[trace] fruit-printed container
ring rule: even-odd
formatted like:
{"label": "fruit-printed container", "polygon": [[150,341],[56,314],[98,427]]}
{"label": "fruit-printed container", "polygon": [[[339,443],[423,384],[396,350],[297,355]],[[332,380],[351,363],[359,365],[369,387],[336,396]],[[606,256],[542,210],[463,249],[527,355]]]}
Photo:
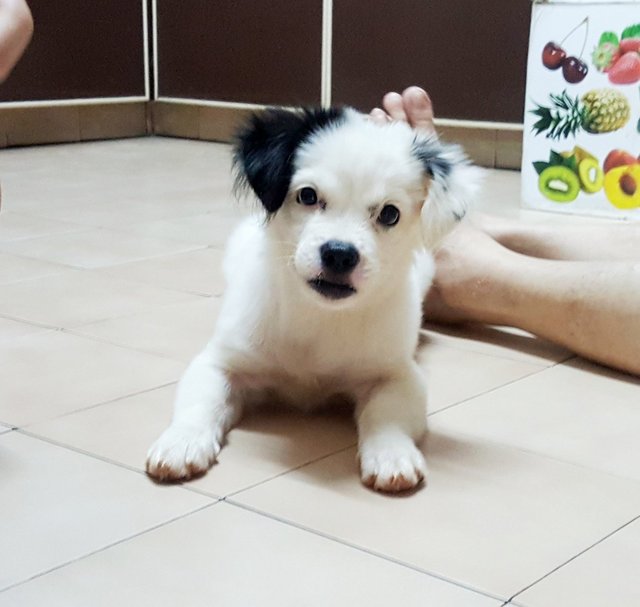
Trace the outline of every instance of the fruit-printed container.
{"label": "fruit-printed container", "polygon": [[533,3],[528,63],[522,169],[522,199],[524,207],[547,211],[615,217],[623,219],[640,219],[640,2],[585,2],[565,0]]}

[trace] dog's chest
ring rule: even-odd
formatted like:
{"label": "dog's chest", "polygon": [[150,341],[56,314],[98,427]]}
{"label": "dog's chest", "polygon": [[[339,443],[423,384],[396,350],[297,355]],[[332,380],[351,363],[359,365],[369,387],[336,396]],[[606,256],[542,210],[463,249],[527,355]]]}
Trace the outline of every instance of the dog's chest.
{"label": "dog's chest", "polygon": [[281,336],[279,340],[266,342],[263,346],[254,350],[250,359],[244,359],[241,365],[234,365],[231,375],[233,383],[245,394],[245,398],[258,404],[274,401],[305,409],[317,408],[333,401],[357,401],[365,397],[380,380],[382,373],[377,360],[375,364],[370,356],[335,339],[302,340],[293,338],[285,339]]}

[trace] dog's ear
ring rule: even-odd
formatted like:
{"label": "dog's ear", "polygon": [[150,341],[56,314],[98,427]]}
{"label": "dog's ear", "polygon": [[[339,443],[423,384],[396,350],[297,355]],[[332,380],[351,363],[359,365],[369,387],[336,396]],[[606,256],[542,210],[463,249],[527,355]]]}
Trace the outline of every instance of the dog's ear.
{"label": "dog's ear", "polygon": [[237,133],[235,144],[234,164],[236,172],[236,188],[238,189],[247,184],[251,187],[262,203],[268,214],[273,214],[281,207],[289,190],[294,167],[295,152],[314,132],[344,121],[344,111],[340,108],[302,110],[270,109],[252,115],[242,129]]}
{"label": "dog's ear", "polygon": [[428,195],[421,213],[423,240],[427,248],[435,248],[466,214],[479,188],[482,177],[482,170],[472,165],[460,146],[444,143],[433,137],[416,137],[413,148],[413,153],[421,162],[428,179]]}

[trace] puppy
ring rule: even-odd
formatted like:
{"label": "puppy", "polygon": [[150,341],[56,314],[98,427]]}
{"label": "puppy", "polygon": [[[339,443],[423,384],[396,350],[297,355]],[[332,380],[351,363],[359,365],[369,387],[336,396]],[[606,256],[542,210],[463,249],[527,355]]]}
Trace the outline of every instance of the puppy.
{"label": "puppy", "polygon": [[360,475],[364,484],[382,492],[398,492],[416,487],[426,475],[426,463],[416,444],[426,430],[426,386],[422,371],[414,360],[420,327],[422,302],[434,272],[430,250],[465,215],[478,170],[471,166],[459,148],[439,142],[436,137],[413,131],[406,123],[375,124],[349,107],[324,110],[269,110],[253,116],[236,141],[235,163],[239,184],[247,184],[257,196],[264,210],[260,217],[247,219],[230,238],[224,264],[227,287],[215,333],[204,351],[192,361],[178,385],[173,422],[148,451],[147,474],[159,480],[183,480],[204,473],[216,459],[229,429],[239,420],[243,407],[275,400],[309,411],[337,397],[353,402],[358,430]]}

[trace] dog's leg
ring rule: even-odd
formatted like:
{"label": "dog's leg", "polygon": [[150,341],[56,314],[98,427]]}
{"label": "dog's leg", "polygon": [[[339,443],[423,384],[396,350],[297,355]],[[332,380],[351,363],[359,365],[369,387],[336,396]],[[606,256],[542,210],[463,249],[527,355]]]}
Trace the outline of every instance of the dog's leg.
{"label": "dog's leg", "polygon": [[417,365],[411,365],[404,375],[389,380],[376,389],[367,402],[358,405],[356,412],[359,436],[359,457],[362,481],[366,485],[380,491],[397,492],[415,488],[423,479],[427,473],[424,457],[415,444],[426,432],[426,386],[424,377]]}
{"label": "dog's leg", "polygon": [[204,473],[214,462],[220,450],[226,433],[239,419],[241,412],[241,405],[233,396],[229,382],[224,373],[216,365],[210,349],[206,349],[190,363],[178,385],[173,418],[171,424],[151,447],[148,453],[146,465],[147,472],[151,477],[164,481],[185,480]]}

